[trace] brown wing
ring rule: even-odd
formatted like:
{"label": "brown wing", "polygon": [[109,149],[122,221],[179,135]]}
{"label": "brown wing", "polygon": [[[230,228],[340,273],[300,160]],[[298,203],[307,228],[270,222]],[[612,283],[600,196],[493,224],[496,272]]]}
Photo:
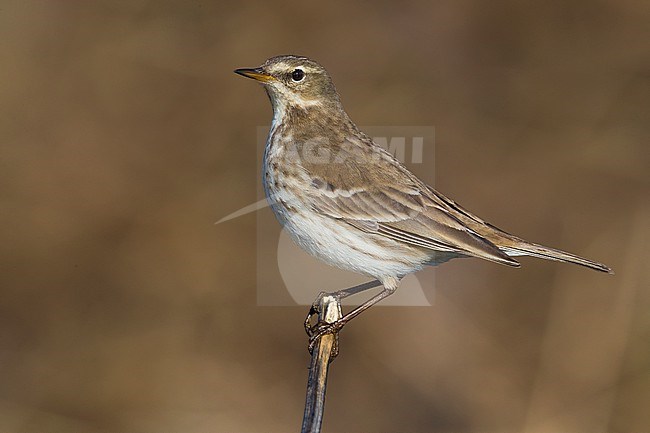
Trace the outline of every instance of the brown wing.
{"label": "brown wing", "polygon": [[302,165],[312,180],[311,186],[306,192],[308,201],[314,209],[333,218],[340,219],[363,231],[378,234],[397,241],[432,250],[454,252],[459,254],[478,257],[513,266],[519,266],[518,262],[510,258],[491,242],[470,229],[441,203],[432,190],[404,167],[391,155],[370,141],[368,137],[361,134],[336,148],[334,161],[327,164],[319,164],[303,161]]}

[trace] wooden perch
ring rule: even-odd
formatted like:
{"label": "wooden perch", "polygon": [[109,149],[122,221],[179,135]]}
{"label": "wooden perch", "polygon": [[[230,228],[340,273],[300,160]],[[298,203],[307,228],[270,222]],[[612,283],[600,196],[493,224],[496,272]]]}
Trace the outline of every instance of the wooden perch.
{"label": "wooden perch", "polygon": [[[328,372],[330,362],[338,355],[338,330],[331,333],[326,333],[318,337],[311,347],[311,356],[304,414],[301,433],[320,433],[324,408]],[[313,328],[309,322],[312,315],[318,312],[318,324],[332,324],[341,318],[342,314],[340,301],[341,297],[336,294],[326,294],[322,293],[312,307],[305,324],[309,334]]]}

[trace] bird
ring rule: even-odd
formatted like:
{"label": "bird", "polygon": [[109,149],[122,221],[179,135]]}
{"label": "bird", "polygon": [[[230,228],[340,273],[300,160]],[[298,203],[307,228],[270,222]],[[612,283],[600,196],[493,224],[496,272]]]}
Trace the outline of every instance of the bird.
{"label": "bird", "polygon": [[263,156],[262,179],[266,197],[275,215],[296,244],[315,257],[333,266],[374,278],[384,289],[315,335],[339,330],[350,320],[396,291],[402,278],[427,266],[435,266],[455,258],[474,257],[513,267],[521,266],[513,257],[528,256],[576,264],[605,273],[614,273],[608,266],[573,254],[527,241],[504,231],[478,217],[422,181],[398,160],[359,129],[344,110],[340,97],[329,74],[323,66],[306,56],[283,55],[270,58],[257,68],[235,69],[235,73],[257,81],[263,85],[273,107],[273,117]]}

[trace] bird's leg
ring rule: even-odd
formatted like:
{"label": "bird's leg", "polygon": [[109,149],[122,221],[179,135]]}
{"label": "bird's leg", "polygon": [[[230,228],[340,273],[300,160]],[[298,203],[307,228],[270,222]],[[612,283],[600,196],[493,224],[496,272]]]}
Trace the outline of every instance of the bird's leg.
{"label": "bird's leg", "polygon": [[319,306],[322,298],[327,295],[336,297],[340,300],[373,288],[380,286],[382,284],[377,280],[367,282],[331,293],[321,292],[317,297],[313,303],[305,320],[304,325],[305,329],[311,340],[312,336],[319,323],[313,324],[311,319],[319,314]]}
{"label": "bird's leg", "polygon": [[[379,280],[374,280],[365,283],[335,292],[331,295],[338,296],[341,300],[348,297],[379,286],[383,284]],[[323,295],[321,294],[319,297]]]}
{"label": "bird's leg", "polygon": [[[398,280],[394,280],[384,284],[384,288],[381,292],[374,296],[345,315],[340,319],[333,323],[317,323],[311,326],[311,318],[317,310],[316,303],[312,306],[305,322],[305,326],[310,342],[309,347],[310,353],[313,348],[316,341],[323,335],[329,333],[336,333],[342,329],[347,323],[377,303],[391,295],[397,290]],[[380,284],[377,280],[364,284],[368,287],[353,293],[356,293],[376,286]],[[350,296],[352,293],[348,293],[351,290],[365,285],[359,285],[336,293],[344,292],[345,296]],[[322,293],[319,298],[323,295]],[[375,285],[369,286],[371,284]]]}

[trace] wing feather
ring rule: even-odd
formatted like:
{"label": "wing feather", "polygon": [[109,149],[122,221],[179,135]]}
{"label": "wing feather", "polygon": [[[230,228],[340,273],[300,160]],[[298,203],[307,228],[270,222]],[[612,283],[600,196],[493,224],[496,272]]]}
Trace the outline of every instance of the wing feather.
{"label": "wing feather", "polygon": [[[347,139],[358,147],[352,150],[343,146],[337,153],[339,164],[303,164],[306,172],[312,177],[311,187],[306,193],[308,203],[316,210],[333,218],[344,220],[356,228],[411,245],[435,251],[455,252],[461,255],[474,256],[514,266],[520,265],[491,242],[467,227],[454,213],[451,205],[440,198],[434,190],[422,182],[391,155],[372,143],[368,137],[361,135],[354,140]],[[372,158],[359,158],[357,154],[365,148],[373,152]],[[327,189],[316,187],[320,185],[328,185]],[[350,152],[349,157],[345,155],[346,150]]]}

